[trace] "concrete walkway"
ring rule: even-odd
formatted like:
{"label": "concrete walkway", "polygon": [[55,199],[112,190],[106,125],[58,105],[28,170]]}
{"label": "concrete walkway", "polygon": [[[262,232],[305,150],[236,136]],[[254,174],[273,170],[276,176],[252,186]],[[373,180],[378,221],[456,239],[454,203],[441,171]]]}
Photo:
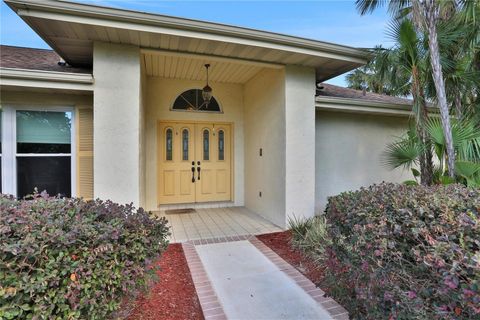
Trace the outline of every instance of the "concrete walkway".
{"label": "concrete walkway", "polygon": [[324,297],[324,292],[318,288],[298,271],[282,259],[255,237],[246,237],[237,241],[215,241],[214,243],[197,245],[185,243],[184,247],[187,259],[202,307],[206,319],[306,319],[349,319],[346,310],[330,298]]}

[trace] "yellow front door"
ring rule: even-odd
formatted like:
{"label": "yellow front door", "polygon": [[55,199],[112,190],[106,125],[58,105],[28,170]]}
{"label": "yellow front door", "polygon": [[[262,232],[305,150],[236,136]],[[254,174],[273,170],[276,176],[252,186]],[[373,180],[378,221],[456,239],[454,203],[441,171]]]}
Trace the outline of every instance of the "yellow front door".
{"label": "yellow front door", "polygon": [[170,204],[215,201],[231,201],[231,126],[227,124],[216,124],[165,122],[160,122],[158,128],[158,196],[159,204]]}

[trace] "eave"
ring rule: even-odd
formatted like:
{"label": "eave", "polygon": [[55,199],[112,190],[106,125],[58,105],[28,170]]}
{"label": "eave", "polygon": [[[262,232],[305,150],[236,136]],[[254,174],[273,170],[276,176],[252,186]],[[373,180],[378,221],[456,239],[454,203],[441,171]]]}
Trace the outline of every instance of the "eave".
{"label": "eave", "polygon": [[318,81],[322,81],[353,69],[366,63],[368,58],[368,53],[360,49],[319,41],[251,29],[154,14],[89,5],[64,1],[40,0],[5,0],[6,3],[70,64],[76,66],[90,66],[92,62],[92,42],[101,41],[135,45],[145,49],[171,50],[177,52],[201,54],[258,61],[277,64],[295,64],[316,68]]}
{"label": "eave", "polygon": [[405,104],[398,104],[375,101],[369,100],[367,101],[355,99],[333,97],[317,96],[315,106],[317,111],[319,110],[354,113],[373,114],[391,116],[401,116],[408,117],[413,116],[412,106]]}
{"label": "eave", "polygon": [[27,88],[44,89],[63,90],[89,92],[93,92],[93,86],[94,80],[92,74],[85,74],[71,73],[36,70],[24,69],[4,68],[0,68],[0,86],[3,88],[13,87],[11,88]]}

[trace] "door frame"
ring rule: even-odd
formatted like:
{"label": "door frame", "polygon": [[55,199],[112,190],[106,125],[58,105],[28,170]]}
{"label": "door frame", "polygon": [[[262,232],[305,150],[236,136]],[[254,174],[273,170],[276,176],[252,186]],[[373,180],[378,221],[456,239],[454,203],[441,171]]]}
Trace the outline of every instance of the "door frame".
{"label": "door frame", "polygon": [[[231,132],[229,141],[230,141],[230,183],[230,200],[228,201],[235,202],[235,189],[234,187],[235,183],[234,179],[235,175],[235,163],[234,159],[235,153],[234,139],[235,133],[235,126],[234,122],[222,121],[193,120],[157,120],[156,125],[156,140],[156,150],[155,154],[156,160],[156,189],[157,206],[164,205],[169,205],[169,203],[159,203],[159,188],[160,178],[159,171],[160,173],[161,162],[158,158],[160,150],[159,149],[159,145],[161,141],[159,139],[159,128],[161,124],[176,124],[180,123],[191,124],[205,124],[226,125],[230,126],[230,130]],[[209,203],[207,202],[199,202],[202,203]]]}

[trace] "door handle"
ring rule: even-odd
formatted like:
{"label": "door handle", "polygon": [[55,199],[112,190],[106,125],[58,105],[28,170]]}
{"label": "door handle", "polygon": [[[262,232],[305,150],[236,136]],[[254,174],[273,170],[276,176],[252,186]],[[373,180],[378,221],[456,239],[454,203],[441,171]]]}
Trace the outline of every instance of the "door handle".
{"label": "door handle", "polygon": [[195,183],[195,168],[193,165],[191,169],[192,173],[192,183]]}
{"label": "door handle", "polygon": [[200,180],[201,169],[199,165],[197,168],[198,175],[197,176],[197,180]]}

